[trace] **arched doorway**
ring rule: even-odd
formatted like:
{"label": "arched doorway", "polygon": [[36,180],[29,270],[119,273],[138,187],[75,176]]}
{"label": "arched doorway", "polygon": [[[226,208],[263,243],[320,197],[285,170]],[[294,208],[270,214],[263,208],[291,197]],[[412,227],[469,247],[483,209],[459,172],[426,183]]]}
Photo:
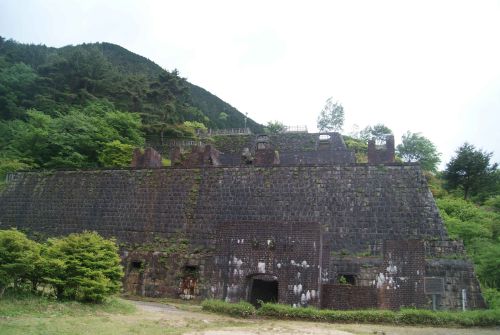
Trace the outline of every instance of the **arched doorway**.
{"label": "arched doorway", "polygon": [[260,308],[260,302],[272,302],[277,303],[279,294],[279,285],[277,277],[273,275],[258,274],[249,277],[248,286],[249,284],[248,301],[253,305]]}

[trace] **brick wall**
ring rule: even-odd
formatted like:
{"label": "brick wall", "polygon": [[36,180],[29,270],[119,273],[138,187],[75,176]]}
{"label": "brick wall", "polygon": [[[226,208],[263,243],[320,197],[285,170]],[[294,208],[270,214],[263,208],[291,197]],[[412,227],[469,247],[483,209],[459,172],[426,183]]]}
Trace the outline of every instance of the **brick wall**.
{"label": "brick wall", "polygon": [[358,286],[335,284],[323,284],[322,289],[321,307],[325,308],[341,310],[358,309],[365,309],[376,308],[378,307],[377,300],[377,292],[376,288],[368,286]]}
{"label": "brick wall", "polygon": [[384,244],[384,260],[381,271],[376,280],[376,286],[378,290],[378,295],[379,307],[389,309],[397,309],[401,307],[426,307],[427,300],[424,294],[425,254],[423,242],[418,240],[386,240]]}
{"label": "brick wall", "polygon": [[315,305],[319,300],[317,295],[318,291],[320,232],[320,228],[317,223],[305,222],[287,222],[252,223],[246,222],[229,222],[221,224],[217,227],[216,250],[216,265],[212,274],[212,291],[215,297],[233,301],[246,300],[249,292],[251,280],[256,275],[263,275],[274,276],[278,282],[279,296],[279,302],[299,305]]}

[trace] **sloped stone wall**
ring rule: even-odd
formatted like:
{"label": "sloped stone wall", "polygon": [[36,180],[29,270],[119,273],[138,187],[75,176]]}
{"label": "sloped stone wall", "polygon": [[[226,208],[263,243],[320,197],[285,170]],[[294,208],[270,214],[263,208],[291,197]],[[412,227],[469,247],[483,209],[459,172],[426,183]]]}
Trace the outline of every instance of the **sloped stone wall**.
{"label": "sloped stone wall", "polygon": [[[180,232],[184,233],[193,247],[215,252],[223,235],[217,233],[221,227],[240,227],[236,232],[249,235],[255,227],[263,227],[262,231],[277,237],[287,234],[274,226],[285,223],[313,223],[321,228],[325,260],[321,281],[335,283],[335,271],[327,256],[337,254],[380,253],[383,240],[416,239],[434,241],[426,250],[426,255],[443,259],[461,249],[459,245],[447,244],[447,235],[422,172],[418,166],[397,164],[378,166],[352,164],[331,166],[306,165],[302,166],[174,168],[133,170],[67,171],[20,173],[11,176],[6,188],[0,195],[0,229],[14,227],[51,236],[64,235],[85,230],[94,230],[107,237],[116,237],[120,243],[127,245],[148,243],[158,238],[169,238]],[[463,261],[463,272],[458,276],[452,277],[453,268],[447,270],[447,264],[428,266],[427,272],[448,278],[450,287],[442,301],[443,306],[453,308],[459,304],[456,292],[466,287],[478,302],[481,297],[470,263]],[[214,262],[213,258],[208,257],[200,276],[210,282],[214,274],[225,269]],[[138,283],[153,283],[152,278],[142,278],[132,270],[130,284],[137,288]],[[205,291],[207,295],[221,296],[219,287]],[[159,290],[171,294],[181,286],[177,285]],[[367,267],[364,276],[367,283],[373,269]],[[282,295],[283,301],[292,301],[292,297]],[[156,288],[151,287],[145,290],[156,294]],[[281,286],[288,288],[292,284],[288,281]],[[277,258],[292,257],[285,254]],[[153,270],[150,276],[157,276]],[[299,225],[297,230],[306,228]]]}
{"label": "sloped stone wall", "polygon": [[223,222],[255,222],[260,224],[291,221],[316,222],[325,228],[325,239],[334,251],[363,252],[374,242],[397,237],[445,239],[446,233],[423,175],[417,166],[409,165],[371,166],[365,165],[345,166],[247,167],[188,169],[113,170],[91,171],[61,171],[50,173],[18,173],[2,194],[0,205],[0,227],[17,226],[54,235],[66,234],[84,229],[96,230],[106,236],[114,236],[123,241],[138,243],[150,240],[155,236],[168,237],[171,233],[181,230],[188,232],[195,242],[204,245],[210,244],[216,224]]}

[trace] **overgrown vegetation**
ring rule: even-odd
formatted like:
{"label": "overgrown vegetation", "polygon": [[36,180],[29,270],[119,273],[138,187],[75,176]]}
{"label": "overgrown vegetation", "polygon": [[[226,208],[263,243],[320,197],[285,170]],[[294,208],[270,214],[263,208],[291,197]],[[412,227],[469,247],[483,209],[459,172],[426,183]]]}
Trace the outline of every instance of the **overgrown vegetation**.
{"label": "overgrown vegetation", "polygon": [[[149,60],[116,45],[105,43],[86,44],[53,49],[42,45],[25,45],[0,37],[0,181],[9,172],[23,169],[68,167],[73,168],[115,167],[130,165],[132,147],[143,147],[146,137],[155,142],[163,142],[167,137],[184,138],[194,138],[196,129],[243,127],[246,117],[237,110],[205,90],[191,84],[175,70],[168,72]],[[246,125],[256,131],[262,131],[263,127],[248,118]]]}
{"label": "overgrown vegetation", "polygon": [[435,312],[427,310],[405,309],[399,311],[381,310],[359,310],[355,311],[323,310],[310,307],[304,308],[296,308],[286,305],[279,304],[265,303],[258,309],[245,302],[241,302],[237,304],[214,300],[207,300],[202,303],[202,309],[209,311],[233,316],[244,317],[257,316],[284,319],[305,320],[338,323],[360,323],[383,324],[408,325],[420,325],[446,327],[452,326],[467,327],[483,327],[496,326],[500,325],[500,310],[483,310],[460,312],[449,312],[441,311]]}
{"label": "overgrown vegetation", "polygon": [[29,292],[53,296],[60,300],[74,300],[84,302],[102,302],[108,297],[120,291],[123,274],[118,253],[118,249],[114,241],[105,239],[93,232],[86,232],[78,234],[72,234],[65,237],[48,239],[45,243],[39,243],[28,239],[24,233],[13,229],[9,230],[0,230],[0,299],[7,288],[15,292]]}

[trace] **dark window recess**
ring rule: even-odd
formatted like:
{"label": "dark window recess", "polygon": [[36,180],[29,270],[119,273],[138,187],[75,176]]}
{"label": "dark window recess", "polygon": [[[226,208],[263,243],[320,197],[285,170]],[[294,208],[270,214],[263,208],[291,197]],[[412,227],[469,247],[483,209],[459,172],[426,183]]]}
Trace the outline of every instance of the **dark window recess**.
{"label": "dark window recess", "polygon": [[136,261],[132,261],[131,264],[132,269],[137,269],[137,270],[142,268],[143,264],[143,262],[141,261],[134,260]]}
{"label": "dark window recess", "polygon": [[260,308],[260,302],[269,302],[278,303],[278,281],[276,280],[270,281],[258,279],[253,279],[251,282],[250,295],[249,302],[255,306]]}
{"label": "dark window recess", "polygon": [[198,278],[199,276],[199,270],[198,266],[184,266],[183,271],[183,276],[186,277]]}
{"label": "dark window recess", "polygon": [[337,276],[337,282],[340,284],[350,285],[354,285],[356,284],[356,280],[355,275],[349,274],[341,274]]}

